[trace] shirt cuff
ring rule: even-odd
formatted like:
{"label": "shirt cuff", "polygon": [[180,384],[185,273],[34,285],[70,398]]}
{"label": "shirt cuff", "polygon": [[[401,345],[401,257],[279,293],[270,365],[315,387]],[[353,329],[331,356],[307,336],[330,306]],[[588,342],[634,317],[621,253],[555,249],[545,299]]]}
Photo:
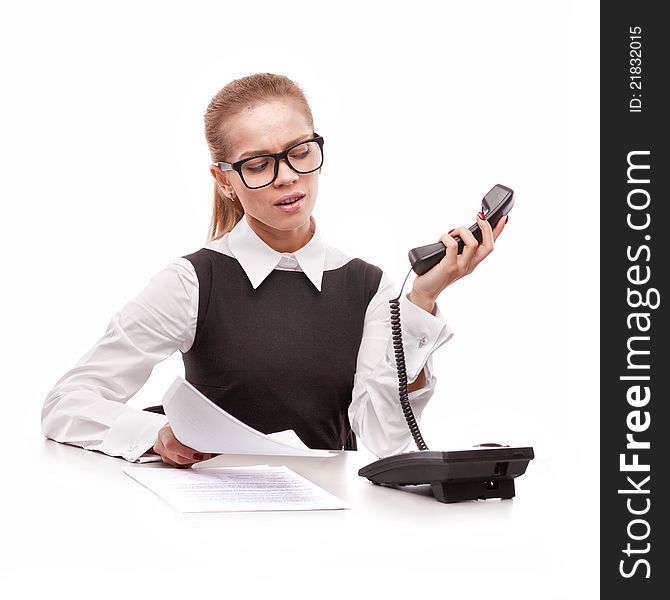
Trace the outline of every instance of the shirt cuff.
{"label": "shirt cuff", "polygon": [[148,450],[155,444],[158,432],[168,421],[166,416],[152,412],[134,409],[123,412],[115,421],[107,433],[103,442],[98,449],[103,452],[113,456],[120,456],[129,462],[135,462]]}
{"label": "shirt cuff", "polygon": [[[403,346],[408,383],[412,383],[427,364],[429,358],[435,350],[452,338],[453,332],[444,319],[439,308],[436,303],[434,316],[407,299],[403,298],[400,309]],[[387,347],[387,359],[391,364],[395,364],[395,355],[392,337]],[[425,375],[430,378],[431,372]]]}

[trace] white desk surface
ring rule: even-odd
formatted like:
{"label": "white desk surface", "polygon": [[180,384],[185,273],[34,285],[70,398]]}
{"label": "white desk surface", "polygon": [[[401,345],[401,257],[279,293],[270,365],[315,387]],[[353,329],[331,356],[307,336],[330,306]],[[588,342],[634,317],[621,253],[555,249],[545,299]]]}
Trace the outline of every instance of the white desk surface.
{"label": "white desk surface", "polygon": [[[321,598],[404,597],[427,592],[441,598],[500,599],[596,598],[570,589],[570,572],[579,541],[555,512],[558,506],[541,457],[530,462],[527,473],[516,479],[516,497],[511,500],[488,500],[446,504],[438,502],[423,487],[408,491],[375,486],[357,474],[358,468],[376,459],[365,450],[342,452],[332,458],[230,457],[230,464],[284,464],[352,505],[351,510],[183,514],[121,471],[124,460],[45,440],[22,464],[14,462],[7,473],[0,507],[4,540],[0,552],[0,586],[13,592],[3,598],[43,597],[56,598],[190,598],[210,594],[214,597]],[[159,463],[148,463],[145,468],[164,467]],[[597,572],[597,556],[590,567]]]}

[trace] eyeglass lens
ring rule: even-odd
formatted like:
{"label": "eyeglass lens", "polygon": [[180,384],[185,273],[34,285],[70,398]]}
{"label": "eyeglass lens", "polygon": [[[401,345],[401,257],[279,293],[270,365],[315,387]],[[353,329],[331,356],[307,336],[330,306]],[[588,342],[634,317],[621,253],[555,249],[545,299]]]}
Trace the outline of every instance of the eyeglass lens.
{"label": "eyeglass lens", "polygon": [[[275,171],[275,158],[267,156],[261,156],[244,162],[241,167],[242,176],[246,184],[250,187],[259,187],[270,184],[273,180]],[[311,141],[300,144],[291,149],[287,159],[292,169],[299,173],[307,173],[316,170],[321,166],[322,160],[322,155],[320,147],[317,142]]]}

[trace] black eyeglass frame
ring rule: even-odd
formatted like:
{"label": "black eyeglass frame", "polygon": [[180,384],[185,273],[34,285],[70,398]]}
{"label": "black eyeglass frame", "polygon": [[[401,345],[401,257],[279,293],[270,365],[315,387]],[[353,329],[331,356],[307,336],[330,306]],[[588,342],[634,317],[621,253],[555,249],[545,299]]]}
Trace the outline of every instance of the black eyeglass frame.
{"label": "black eyeglass frame", "polygon": [[[262,154],[248,157],[234,163],[222,162],[213,163],[222,171],[228,171],[233,170],[237,172],[245,186],[249,189],[259,189],[272,184],[276,179],[280,161],[285,160],[290,168],[295,172],[299,174],[307,174],[315,171],[322,167],[324,158],[324,153],[323,151],[324,139],[321,135],[315,134],[315,137],[301,141],[293,145],[281,152],[273,154]],[[242,173],[242,165],[251,160],[257,159],[264,157],[270,157],[274,159],[274,174],[271,180],[266,184],[259,186],[252,186],[248,185]],[[291,163],[288,155],[294,148],[310,142],[315,142],[319,145],[321,156],[320,164],[316,167],[307,171],[301,171],[295,168]]]}

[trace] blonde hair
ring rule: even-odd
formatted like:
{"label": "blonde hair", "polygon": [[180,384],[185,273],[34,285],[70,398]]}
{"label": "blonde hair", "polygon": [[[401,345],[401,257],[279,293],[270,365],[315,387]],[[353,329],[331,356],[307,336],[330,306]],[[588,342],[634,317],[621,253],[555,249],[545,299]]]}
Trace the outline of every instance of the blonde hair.
{"label": "blonde hair", "polygon": [[[246,108],[262,103],[280,99],[290,99],[295,101],[304,112],[313,130],[313,116],[304,92],[298,84],[285,76],[269,73],[259,73],[231,81],[212,98],[204,115],[205,134],[213,163],[228,161],[233,147],[226,130],[226,119],[241,112]],[[218,183],[214,181],[213,211],[208,235],[210,241],[221,237],[233,228],[242,217],[244,212],[240,202],[235,202],[223,195]]]}

